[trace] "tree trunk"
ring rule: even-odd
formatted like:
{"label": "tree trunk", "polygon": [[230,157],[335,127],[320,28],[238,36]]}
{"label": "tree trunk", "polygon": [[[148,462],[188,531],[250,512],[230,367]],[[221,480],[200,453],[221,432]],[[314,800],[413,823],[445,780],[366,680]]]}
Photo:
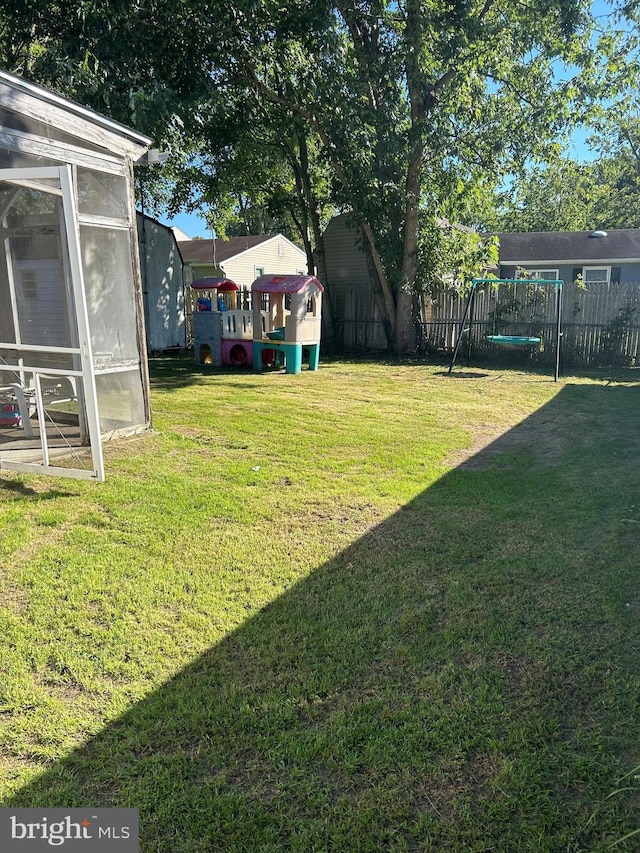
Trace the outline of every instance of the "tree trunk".
{"label": "tree trunk", "polygon": [[311,256],[310,273],[317,264],[315,273],[325,289],[323,297],[322,328],[323,349],[328,352],[336,352],[336,338],[330,290],[328,282],[324,244],[317,199],[313,189],[305,131],[299,128],[297,135],[299,162],[294,159],[293,166],[297,186],[310,223],[315,247],[315,254]]}
{"label": "tree trunk", "polygon": [[406,73],[411,112],[411,127],[409,133],[409,152],[405,185],[405,213],[401,285],[397,295],[396,314],[393,336],[393,348],[396,354],[403,355],[413,350],[416,342],[413,307],[418,265],[419,221],[419,212],[423,158],[425,145],[424,136],[425,105],[419,60],[422,38],[421,5],[420,0],[407,0],[405,37],[406,47]]}

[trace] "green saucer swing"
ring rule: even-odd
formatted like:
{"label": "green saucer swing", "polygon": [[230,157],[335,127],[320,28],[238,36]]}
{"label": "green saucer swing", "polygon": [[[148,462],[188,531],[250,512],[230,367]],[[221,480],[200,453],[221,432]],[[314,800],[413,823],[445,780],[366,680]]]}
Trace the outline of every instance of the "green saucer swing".
{"label": "green saucer swing", "polygon": [[[531,317],[529,324],[529,335],[507,335],[493,334],[485,337],[492,344],[506,348],[514,349],[537,346],[541,343],[541,338],[531,334],[536,312],[538,292],[537,286],[534,291],[532,305]],[[494,314],[494,333],[495,331],[495,312]]]}
{"label": "green saucer swing", "polygon": [[527,336],[495,335],[486,335],[486,340],[493,344],[507,348],[516,348],[539,345],[541,342],[541,337]]}

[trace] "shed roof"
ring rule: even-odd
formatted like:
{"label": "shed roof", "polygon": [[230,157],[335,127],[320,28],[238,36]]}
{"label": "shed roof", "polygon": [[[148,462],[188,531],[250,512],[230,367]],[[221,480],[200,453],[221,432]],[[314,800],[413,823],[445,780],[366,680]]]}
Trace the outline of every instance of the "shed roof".
{"label": "shed roof", "polygon": [[272,275],[267,274],[257,278],[253,283],[251,288],[253,292],[266,293],[298,293],[311,286],[317,288],[320,292],[324,292],[324,287],[315,277],[307,275]]}
{"label": "shed roof", "polygon": [[144,231],[146,224],[151,223],[153,227],[170,234],[174,242],[174,247],[178,254],[182,265],[183,261],[178,242],[175,238],[173,228],[162,223],[157,219],[143,212],[136,210],[136,217],[138,225],[138,232]]}
{"label": "shed roof", "polygon": [[500,243],[499,253],[501,264],[534,262],[538,263],[551,262],[577,263],[586,261],[605,262],[618,262],[631,261],[640,259],[640,229],[620,229],[606,232],[606,236],[598,237],[588,236],[593,232],[554,232],[502,233],[498,235]]}

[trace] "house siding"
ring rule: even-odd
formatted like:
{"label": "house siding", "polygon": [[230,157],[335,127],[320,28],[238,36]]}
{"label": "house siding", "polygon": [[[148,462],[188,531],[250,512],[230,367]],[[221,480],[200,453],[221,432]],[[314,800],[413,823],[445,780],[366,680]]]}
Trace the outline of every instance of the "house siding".
{"label": "house siding", "polygon": [[[51,259],[21,260],[14,262],[14,272],[17,288],[17,305],[23,327],[23,342],[38,344],[45,342],[50,346],[68,346],[67,308],[59,260],[53,255]],[[27,295],[26,282],[34,289],[31,298]],[[40,245],[47,245],[48,239],[40,239]]]}
{"label": "house siding", "polygon": [[632,283],[640,282],[640,263],[627,264],[629,265],[618,264],[615,266],[620,266],[621,270],[621,282],[625,283],[634,282]]}
{"label": "house siding", "polygon": [[324,245],[326,258],[327,284],[331,300],[338,341],[344,348],[383,349],[387,348],[387,341],[373,294],[366,256],[359,247],[356,232],[348,226],[347,217],[342,215],[331,220],[324,234]]}
{"label": "house siding", "polygon": [[189,262],[185,263],[185,284],[189,285],[197,279],[210,276],[217,277],[228,277],[236,283],[241,290],[249,290],[256,277],[256,268],[262,268],[265,274],[288,274],[307,273],[307,261],[305,253],[280,234],[272,239],[266,240],[218,264],[211,263]]}
{"label": "house siding", "polygon": [[222,265],[226,276],[236,282],[240,288],[250,289],[251,285],[257,276],[256,267],[261,268],[265,274],[286,274],[307,273],[307,261],[305,253],[283,237],[278,236],[273,239],[248,250],[236,257],[225,261]]}

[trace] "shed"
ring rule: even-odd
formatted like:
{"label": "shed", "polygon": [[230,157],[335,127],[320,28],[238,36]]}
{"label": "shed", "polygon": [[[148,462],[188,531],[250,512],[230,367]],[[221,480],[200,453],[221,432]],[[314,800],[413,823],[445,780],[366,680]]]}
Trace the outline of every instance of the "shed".
{"label": "shed", "polygon": [[331,305],[336,338],[343,349],[385,350],[388,345],[380,311],[377,304],[366,255],[362,248],[363,242],[357,229],[351,225],[347,213],[332,217],[324,233],[324,242],[326,263],[327,289],[331,296]]}
{"label": "shed", "polygon": [[6,427],[0,421],[0,469],[56,474],[103,481],[102,438],[147,429],[150,418],[143,311],[133,189],[133,164],[144,161],[151,140],[131,129],[41,87],[0,70],[0,230],[3,238],[0,253],[0,392],[2,405],[12,408],[16,415]]}
{"label": "shed", "polygon": [[186,347],[185,297],[182,258],[173,229],[142,213],[137,213],[137,224],[147,349],[152,354]]}

